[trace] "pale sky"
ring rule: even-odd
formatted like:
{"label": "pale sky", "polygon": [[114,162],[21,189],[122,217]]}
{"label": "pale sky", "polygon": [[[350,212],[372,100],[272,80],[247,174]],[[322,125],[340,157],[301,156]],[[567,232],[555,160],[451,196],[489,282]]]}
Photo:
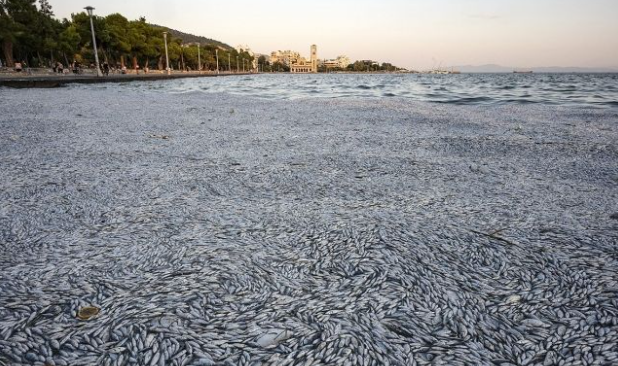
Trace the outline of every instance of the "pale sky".
{"label": "pale sky", "polygon": [[253,0],[202,1],[196,0],[89,0],[83,3],[74,0],[49,0],[57,17],[67,17],[88,5],[95,6],[95,14],[102,15],[118,12],[133,20],[143,15],[150,22],[219,40],[234,46],[247,44],[254,52],[269,54],[273,50],[293,49],[308,57],[310,44],[317,44],[319,58],[333,58],[339,55],[346,55],[353,59],[371,59],[413,69],[423,69],[437,66],[497,64],[518,67],[567,66],[592,67],[618,67],[618,0],[371,0],[312,0],[308,1],[272,0],[265,1]]}

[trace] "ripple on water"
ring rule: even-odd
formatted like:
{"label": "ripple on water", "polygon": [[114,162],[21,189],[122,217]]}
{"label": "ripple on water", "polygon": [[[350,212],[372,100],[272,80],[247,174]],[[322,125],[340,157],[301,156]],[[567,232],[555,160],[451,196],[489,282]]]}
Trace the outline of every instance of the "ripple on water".
{"label": "ripple on water", "polygon": [[[120,84],[123,88],[138,90],[167,90],[173,93],[182,93],[192,90],[207,92],[236,94],[273,99],[294,99],[312,97],[341,98],[369,98],[397,96],[419,101],[459,104],[516,104],[529,103],[531,98],[536,103],[555,105],[616,107],[618,96],[615,74],[466,74],[456,75],[388,74],[261,74],[257,75],[234,77],[199,78],[150,82],[133,82]],[[73,85],[72,88],[93,88],[91,85]],[[525,93],[516,93],[525,89]]]}

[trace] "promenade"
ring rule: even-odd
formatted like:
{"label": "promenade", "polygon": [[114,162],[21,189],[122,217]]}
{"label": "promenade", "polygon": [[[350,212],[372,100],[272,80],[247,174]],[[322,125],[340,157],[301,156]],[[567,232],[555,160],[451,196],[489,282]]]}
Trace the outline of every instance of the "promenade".
{"label": "promenade", "polygon": [[251,73],[232,73],[226,72],[218,73],[210,71],[204,72],[199,72],[195,71],[189,72],[173,72],[169,75],[163,72],[155,71],[148,73],[111,74],[106,76],[99,77],[93,73],[79,74],[56,74],[40,72],[29,73],[25,72],[17,73],[0,73],[0,87],[23,88],[48,88],[59,87],[67,84],[78,83],[88,84],[95,83],[111,83],[126,82],[142,80],[160,80],[184,78],[211,77],[241,75],[247,75]]}

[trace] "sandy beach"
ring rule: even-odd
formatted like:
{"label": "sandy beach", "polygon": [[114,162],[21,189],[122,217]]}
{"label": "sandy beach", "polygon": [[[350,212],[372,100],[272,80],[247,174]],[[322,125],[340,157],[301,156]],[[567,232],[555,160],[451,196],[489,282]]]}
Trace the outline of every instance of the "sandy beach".
{"label": "sandy beach", "polygon": [[125,91],[119,86],[84,88],[0,90],[0,365],[492,365],[611,365],[618,361],[618,110],[533,105],[461,106],[393,99],[321,99],[269,100],[218,93],[169,93],[157,90]]}

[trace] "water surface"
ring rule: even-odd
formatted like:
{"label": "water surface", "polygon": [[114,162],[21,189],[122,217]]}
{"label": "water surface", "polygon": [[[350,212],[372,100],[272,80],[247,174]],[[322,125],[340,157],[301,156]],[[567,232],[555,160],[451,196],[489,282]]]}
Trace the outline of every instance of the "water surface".
{"label": "water surface", "polygon": [[553,105],[565,105],[607,107],[618,107],[618,74],[551,74],[470,74],[448,75],[406,74],[265,74],[245,76],[212,78],[195,78],[150,82],[139,82],[124,84],[126,88],[156,89],[179,93],[199,91],[208,92],[220,92],[264,98],[283,99],[316,98],[388,98],[395,97],[440,103],[459,104],[520,104],[537,103]]}

